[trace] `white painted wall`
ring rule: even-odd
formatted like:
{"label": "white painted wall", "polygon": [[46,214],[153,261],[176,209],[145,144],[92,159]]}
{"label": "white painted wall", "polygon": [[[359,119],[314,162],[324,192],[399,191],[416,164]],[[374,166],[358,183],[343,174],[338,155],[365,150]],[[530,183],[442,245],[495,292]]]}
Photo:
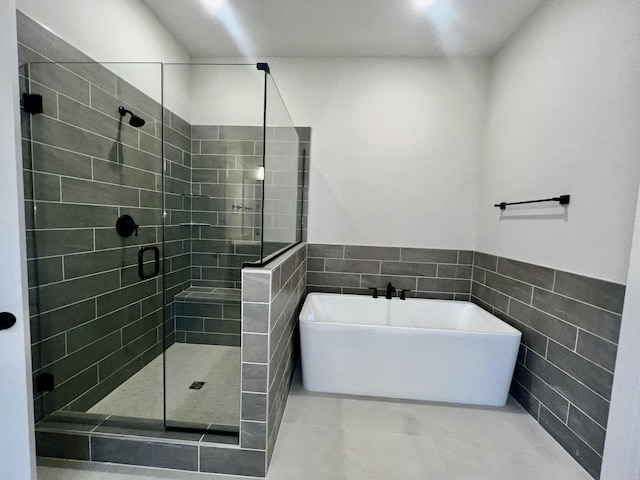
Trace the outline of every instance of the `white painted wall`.
{"label": "white painted wall", "polygon": [[479,165],[489,72],[488,61],[481,59],[471,60],[353,59],[296,60],[278,59],[271,62],[273,75],[296,125],[311,126],[313,130],[309,201],[309,242],[367,245],[473,249],[475,245]]}
{"label": "white painted wall", "polygon": [[[241,64],[249,63],[242,59],[209,60],[203,63],[217,63],[217,65],[197,65],[189,67],[169,66],[166,70],[171,70],[188,67],[191,77],[190,89],[191,93],[190,116],[193,125],[248,125],[259,126],[263,125],[264,79],[264,72],[258,71],[255,64]],[[233,64],[220,64],[228,61]]]}
{"label": "white painted wall", "polygon": [[[482,168],[482,183],[477,248],[481,251],[622,283],[626,280],[640,169],[640,96],[637,91],[640,80],[640,4],[637,0],[555,0],[546,4],[494,59],[491,97],[487,130],[486,154]],[[571,204],[565,211],[561,206],[508,211],[502,218],[493,203],[551,197],[571,193]]]}
{"label": "white painted wall", "polygon": [[0,141],[0,162],[3,174],[3,181],[0,190],[0,243],[2,253],[0,257],[0,312],[12,312],[17,318],[16,326],[0,332],[0,476],[7,479],[24,480],[36,478],[30,347],[27,287],[25,225],[23,202],[20,136],[18,73],[14,0],[3,0],[0,4],[0,18],[4,19],[0,34]]}
{"label": "white painted wall", "polygon": [[[31,0],[17,0],[16,5],[18,9],[44,26],[98,62],[150,62],[183,63],[191,61],[190,55],[159,21],[143,2],[136,0],[61,0],[51,1]],[[111,70],[139,88],[158,102],[161,98],[161,84],[159,76],[159,68],[121,65],[107,65]],[[165,103],[168,108],[188,120],[190,106],[189,78],[169,78],[177,86]]]}
{"label": "white painted wall", "polygon": [[[475,245],[479,166],[488,89],[489,63],[486,59],[432,60],[400,59],[305,59],[274,58],[266,60],[295,125],[312,127],[312,155],[309,201],[309,241],[321,243],[346,243],[368,245],[473,249]],[[197,59],[224,62],[230,59]]]}

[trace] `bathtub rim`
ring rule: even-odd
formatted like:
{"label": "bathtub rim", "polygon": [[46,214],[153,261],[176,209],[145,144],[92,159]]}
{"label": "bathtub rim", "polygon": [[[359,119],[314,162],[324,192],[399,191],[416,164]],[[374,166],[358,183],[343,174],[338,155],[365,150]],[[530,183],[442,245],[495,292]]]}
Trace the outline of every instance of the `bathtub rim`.
{"label": "bathtub rim", "polygon": [[[511,337],[522,337],[522,332],[490,312],[483,309],[475,303],[468,301],[443,300],[435,299],[409,298],[403,301],[417,301],[458,304],[473,308],[492,316],[496,320],[512,331],[506,332],[442,329],[444,328],[414,327],[391,325],[360,324],[341,322],[331,322],[319,320],[312,320],[308,319],[308,315],[304,315],[306,310],[312,308],[307,305],[307,300],[311,297],[347,297],[367,299],[371,297],[365,295],[353,294],[342,294],[323,292],[310,292],[306,297],[299,315],[299,322],[308,325],[329,325],[345,327],[380,329],[404,331],[427,332],[434,334],[469,335]],[[383,301],[392,301],[397,299],[383,299]]]}

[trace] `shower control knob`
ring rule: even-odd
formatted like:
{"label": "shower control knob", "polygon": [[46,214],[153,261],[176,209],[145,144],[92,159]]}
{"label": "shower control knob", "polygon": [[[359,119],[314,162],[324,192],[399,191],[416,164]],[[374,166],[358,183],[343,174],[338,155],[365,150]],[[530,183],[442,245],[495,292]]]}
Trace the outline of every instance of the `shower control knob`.
{"label": "shower control knob", "polygon": [[135,231],[135,236],[138,236],[138,230],[139,226],[135,222],[131,216],[125,214],[119,217],[116,223],[116,229],[118,234],[122,237],[130,237]]}
{"label": "shower control knob", "polygon": [[0,330],[3,330],[8,329],[12,327],[16,324],[16,317],[12,314],[8,312],[1,312],[0,315]]}

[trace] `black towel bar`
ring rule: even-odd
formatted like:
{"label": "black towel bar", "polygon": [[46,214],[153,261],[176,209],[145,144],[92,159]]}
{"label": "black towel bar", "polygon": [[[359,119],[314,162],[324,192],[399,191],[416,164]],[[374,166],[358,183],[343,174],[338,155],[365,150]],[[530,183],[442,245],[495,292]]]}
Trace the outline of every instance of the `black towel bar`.
{"label": "black towel bar", "polygon": [[506,206],[513,205],[525,204],[545,202],[556,201],[561,205],[568,205],[570,202],[570,195],[562,195],[560,196],[551,198],[535,200],[524,201],[516,202],[502,202],[498,204],[494,204],[494,207],[498,207],[502,210],[505,210]]}

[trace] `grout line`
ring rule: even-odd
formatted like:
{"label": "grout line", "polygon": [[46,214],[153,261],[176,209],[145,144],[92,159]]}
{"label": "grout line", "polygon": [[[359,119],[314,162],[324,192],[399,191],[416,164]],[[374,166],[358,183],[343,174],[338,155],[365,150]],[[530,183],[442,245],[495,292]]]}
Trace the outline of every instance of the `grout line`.
{"label": "grout line", "polygon": [[[551,362],[545,358],[536,353],[532,351],[536,355],[538,355],[542,359],[549,364],[554,368],[558,370],[578,384],[587,389],[591,392],[598,397],[602,399],[609,405],[611,400],[606,398],[594,390],[590,387],[568,373],[563,370],[555,364]],[[547,385],[551,388],[557,393],[560,394],[560,391],[547,382],[541,377],[527,367],[530,371],[534,374]],[[563,394],[562,397],[566,398]]]}
{"label": "grout line", "polygon": [[529,304],[530,305],[532,306],[533,304],[533,300],[535,289],[537,287],[533,287],[531,290],[531,294]]}

